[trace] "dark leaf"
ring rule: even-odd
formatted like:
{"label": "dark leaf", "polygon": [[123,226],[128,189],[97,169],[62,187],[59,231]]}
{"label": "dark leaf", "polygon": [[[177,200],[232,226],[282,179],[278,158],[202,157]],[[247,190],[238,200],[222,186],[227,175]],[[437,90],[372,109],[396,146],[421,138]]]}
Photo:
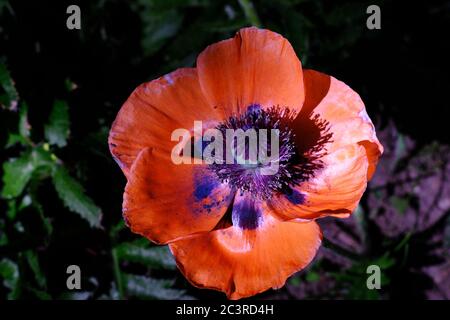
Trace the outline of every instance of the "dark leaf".
{"label": "dark leaf", "polygon": [[31,152],[24,152],[19,158],[15,158],[11,159],[3,164],[3,187],[1,195],[5,198],[10,199],[16,197],[20,195],[31,178],[32,175],[35,168],[32,158]]}
{"label": "dark leaf", "polygon": [[175,270],[176,268],[176,264],[172,255],[170,251],[167,246],[149,247],[147,243],[141,245],[139,242],[127,243],[120,244],[117,248],[118,259],[134,262],[140,263],[150,267],[155,268]]}
{"label": "dark leaf", "polygon": [[100,227],[101,213],[101,209],[97,206],[95,204],[91,198],[86,195],[83,188],[80,183],[70,176],[66,169],[63,166],[59,165],[55,167],[53,175],[53,184],[60,198],[69,209],[74,212],[79,214],[84,219],[88,222],[91,227]]}
{"label": "dark leaf", "polygon": [[14,110],[17,108],[19,97],[17,92],[13,81],[7,68],[5,64],[0,63],[0,86],[3,88],[4,94],[0,94],[0,105],[10,110]]}
{"label": "dark leaf", "polygon": [[8,294],[8,299],[13,299],[17,298],[19,291],[19,270],[17,264],[12,261],[8,259],[2,259],[0,262],[0,276],[3,280],[3,285],[7,288],[12,291]]}
{"label": "dark leaf", "polygon": [[38,257],[36,253],[30,250],[29,250],[25,252],[25,256],[27,261],[35,276],[36,281],[41,289],[46,289],[47,284],[45,276],[42,271],[40,266]]}
{"label": "dark leaf", "polygon": [[19,111],[19,121],[18,130],[21,137],[25,138],[29,138],[30,136],[30,129],[31,129],[30,125],[28,121],[28,106],[26,103],[22,103],[20,108]]}
{"label": "dark leaf", "polygon": [[69,135],[70,122],[69,117],[68,106],[65,101],[57,100],[54,104],[47,125],[45,125],[45,136],[48,142],[53,145],[57,145],[59,147],[64,147],[67,143],[67,139]]}
{"label": "dark leaf", "polygon": [[127,293],[132,296],[149,299],[175,300],[178,299],[189,299],[189,297],[185,295],[185,291],[177,289],[171,289],[170,287],[174,281],[168,280],[155,279],[149,277],[127,274],[124,277],[126,281],[127,287]]}

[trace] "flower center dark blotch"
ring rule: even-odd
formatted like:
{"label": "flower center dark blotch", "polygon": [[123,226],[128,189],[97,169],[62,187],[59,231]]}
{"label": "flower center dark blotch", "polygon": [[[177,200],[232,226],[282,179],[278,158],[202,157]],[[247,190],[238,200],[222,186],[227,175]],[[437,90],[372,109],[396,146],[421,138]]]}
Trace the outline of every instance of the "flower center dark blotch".
{"label": "flower center dark blotch", "polygon": [[[291,186],[296,185],[308,179],[321,165],[320,158],[324,143],[332,136],[326,132],[322,137],[320,146],[315,145],[313,149],[306,150],[300,153],[297,146],[299,139],[297,139],[292,125],[295,115],[289,108],[276,106],[266,109],[257,104],[249,105],[244,113],[231,116],[215,128],[221,131],[225,141],[228,129],[236,130],[241,129],[245,132],[250,129],[255,129],[256,133],[266,128],[267,138],[263,140],[257,135],[258,150],[262,146],[269,156],[278,155],[267,162],[258,158],[255,164],[243,164],[240,158],[250,159],[249,143],[245,143],[243,151],[234,151],[235,161],[226,163],[224,154],[224,163],[220,164],[215,163],[210,165],[210,169],[216,174],[220,181],[227,183],[236,191],[247,192],[257,199],[268,199],[277,193],[291,194]],[[272,146],[272,139],[278,139],[278,153],[273,153]],[[268,169],[269,167],[278,169],[272,174],[262,174],[262,169]],[[322,122],[316,117],[317,124],[322,126],[321,130],[326,131],[326,124]],[[235,140],[231,143],[224,142],[224,146],[232,146],[238,148]]]}

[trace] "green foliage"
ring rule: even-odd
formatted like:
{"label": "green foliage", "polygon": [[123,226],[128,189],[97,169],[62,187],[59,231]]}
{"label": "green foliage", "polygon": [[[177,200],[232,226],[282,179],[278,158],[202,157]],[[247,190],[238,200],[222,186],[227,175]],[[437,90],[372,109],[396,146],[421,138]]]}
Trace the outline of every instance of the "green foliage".
{"label": "green foliage", "polygon": [[41,172],[39,173],[47,172],[47,175],[55,164],[51,154],[46,149],[45,145],[41,146],[37,146],[33,148],[25,150],[18,158],[13,158],[3,164],[4,173],[3,178],[3,184],[4,184],[1,195],[7,199],[15,198],[21,195],[34,173]]}
{"label": "green foliage", "polygon": [[124,278],[127,284],[126,290],[129,295],[134,296],[141,298],[148,299],[161,299],[168,300],[183,299],[187,299],[192,298],[186,295],[184,290],[171,289],[170,286],[172,286],[173,282],[169,280],[156,279],[149,277],[133,275],[129,274],[125,274]]}
{"label": "green foliage", "polygon": [[[56,100],[44,129],[44,139],[39,142],[32,141],[31,125],[28,120],[28,112],[29,108],[26,102],[20,101],[12,79],[4,64],[0,64],[0,86],[4,93],[0,96],[1,102],[4,107],[3,113],[12,112],[17,124],[9,134],[6,144],[5,149],[15,150],[10,157],[3,163],[2,183],[0,196],[7,201],[6,220],[0,217],[0,247],[11,245],[6,230],[7,223],[12,223],[15,231],[19,233],[25,233],[27,227],[22,223],[20,213],[29,208],[35,211],[40,220],[47,236],[52,235],[53,229],[51,220],[47,217],[39,195],[40,187],[50,178],[57,194],[64,205],[88,222],[91,227],[100,228],[101,210],[85,192],[81,184],[69,175],[67,168],[54,152],[51,146],[55,146],[61,148],[66,147],[70,124],[69,115],[69,108],[66,102],[62,100]],[[18,264],[11,259],[3,259],[0,263],[0,277],[3,281],[3,286],[9,289],[8,298],[16,299],[24,295],[31,295],[36,298],[45,300],[53,298],[47,293],[47,279],[41,268],[39,261],[39,256],[33,249],[17,253]],[[18,274],[22,274],[22,268],[30,270],[34,278],[21,282]]]}
{"label": "green foliage", "polygon": [[122,243],[116,248],[119,259],[126,261],[134,262],[143,264],[155,269],[159,269],[176,270],[176,264],[172,255],[170,251],[167,246],[148,247],[148,241],[144,240],[136,241],[132,243]]}
{"label": "green foliage", "polygon": [[389,284],[390,281],[386,274],[388,273],[389,269],[395,265],[395,259],[386,254],[375,259],[363,259],[354,262],[350,268],[344,272],[333,272],[332,274],[338,283],[338,287],[345,292],[345,296],[350,299],[376,300],[380,298],[380,292],[377,290],[371,290],[367,288],[366,282],[369,275],[367,273],[367,267],[371,265],[376,265],[380,267],[381,273],[381,286],[382,288]]}
{"label": "green foliage", "polygon": [[37,283],[40,288],[45,289],[47,288],[47,282],[45,276],[42,271],[40,266],[39,259],[38,255],[34,252],[30,250],[29,250],[24,253],[24,254],[29,265],[35,276],[35,279]]}
{"label": "green foliage", "polygon": [[156,13],[150,7],[146,10],[139,11],[141,12],[141,18],[146,27],[143,30],[144,35],[142,39],[142,45],[144,53],[148,55],[151,55],[160,49],[164,45],[165,41],[176,34],[181,26],[182,20],[182,16],[177,11],[172,9]]}
{"label": "green foliage", "polygon": [[316,272],[315,271],[311,271],[306,274],[306,281],[311,282],[315,282],[319,280],[320,279],[320,275]]}
{"label": "green foliage", "polygon": [[19,270],[17,264],[12,261],[8,259],[2,259],[0,262],[0,279],[3,279],[3,283],[6,288],[10,289],[10,293],[8,295],[8,299],[16,299],[18,296],[20,291],[19,282]]}
{"label": "green foliage", "polygon": [[0,247],[5,246],[9,243],[8,237],[5,231],[5,221],[4,219],[0,219]]}
{"label": "green foliage", "polygon": [[68,174],[67,170],[62,165],[55,165],[53,172],[52,178],[54,186],[60,198],[70,210],[79,214],[84,219],[89,222],[90,226],[95,227],[100,227],[101,210],[85,193],[82,186]]}
{"label": "green foliage", "polygon": [[17,132],[10,132],[7,143],[5,148],[9,148],[17,144],[20,144],[24,146],[31,144],[30,138],[31,128],[28,122],[28,107],[26,103],[22,103],[19,109],[18,116],[18,121]]}
{"label": "green foliage", "polygon": [[396,209],[398,213],[402,215],[405,214],[405,213],[409,206],[410,200],[409,202],[409,198],[405,197],[392,196],[389,200],[391,203],[392,207]]}
{"label": "green foliage", "polygon": [[25,187],[31,178],[34,168],[32,160],[31,152],[22,153],[22,154],[19,158],[15,158],[11,159],[3,165],[4,174],[3,177],[3,182],[4,184],[1,195],[5,198],[11,198],[16,197],[22,193]]}
{"label": "green foliage", "polygon": [[167,246],[151,246],[148,240],[142,239],[131,242],[126,242],[118,244],[113,250],[114,269],[119,297],[132,296],[147,299],[193,299],[186,294],[184,289],[173,288],[174,281],[171,279],[160,279],[145,275],[137,275],[123,272],[121,268],[121,263],[132,263],[144,266],[152,270],[168,270],[173,271],[177,268],[174,259]]}
{"label": "green foliage", "polygon": [[69,119],[69,109],[66,101],[56,100],[53,106],[49,119],[48,123],[45,127],[45,136],[48,142],[52,145],[56,145],[59,147],[63,147],[67,145],[67,140],[69,133],[70,122]]}
{"label": "green foliage", "polygon": [[257,14],[254,7],[252,2],[248,0],[240,0],[238,1],[244,12],[246,17],[251,24],[252,25],[257,27],[261,27],[261,23]]}
{"label": "green foliage", "polygon": [[26,139],[30,137],[30,130],[31,130],[30,126],[28,122],[28,106],[26,103],[22,103],[22,105],[19,110],[19,115],[18,132],[20,136],[24,139]]}
{"label": "green foliage", "polygon": [[[45,136],[47,142],[36,144],[29,139],[31,134],[27,116],[28,108],[27,103],[22,103],[18,115],[18,131],[10,135],[7,145],[9,147],[19,143],[26,148],[17,158],[12,158],[3,164],[3,185],[1,196],[6,199],[13,199],[19,197],[33,178],[37,181],[51,177],[58,195],[65,205],[72,211],[77,213],[93,227],[100,227],[101,210],[85,193],[81,184],[71,177],[61,162],[51,150],[49,145],[55,145],[59,147],[66,147],[70,124],[68,106],[65,101],[55,100],[48,122],[45,126]],[[1,83],[4,89],[10,89],[11,80],[3,79]],[[10,203],[10,216],[15,216],[16,209],[14,203]]]}
{"label": "green foliage", "polygon": [[3,90],[2,94],[0,90],[0,106],[7,109],[12,110],[16,108],[18,103],[19,97],[15,87],[14,83],[10,74],[5,64],[0,62],[0,86]]}

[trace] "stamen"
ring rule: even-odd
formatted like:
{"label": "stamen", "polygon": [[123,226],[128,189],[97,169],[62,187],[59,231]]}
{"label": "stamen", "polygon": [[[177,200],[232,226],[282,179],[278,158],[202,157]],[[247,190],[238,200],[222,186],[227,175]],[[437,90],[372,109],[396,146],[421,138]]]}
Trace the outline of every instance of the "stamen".
{"label": "stamen", "polygon": [[[245,113],[238,115],[234,115],[216,127],[226,138],[226,129],[236,130],[241,129],[245,131],[249,129],[261,130],[266,129],[268,133],[272,129],[278,129],[279,149],[278,158],[270,160],[276,163],[278,169],[276,173],[268,175],[261,174],[261,169],[269,167],[273,163],[263,163],[259,162],[255,165],[248,165],[240,163],[226,163],[224,158],[224,164],[211,164],[210,168],[222,182],[227,183],[234,189],[243,192],[250,192],[255,198],[268,199],[277,193],[288,193],[291,187],[311,178],[315,171],[320,169],[323,165],[320,159],[325,153],[324,145],[330,141],[331,135],[328,131],[328,123],[317,116],[310,119],[314,124],[321,134],[314,146],[300,154],[296,145],[297,139],[291,126],[296,114],[287,107],[274,106],[266,110],[262,109],[260,105],[254,104],[248,107]],[[271,153],[271,142],[267,139],[267,152]],[[249,156],[246,148],[245,157]],[[227,145],[225,140],[223,145]]]}

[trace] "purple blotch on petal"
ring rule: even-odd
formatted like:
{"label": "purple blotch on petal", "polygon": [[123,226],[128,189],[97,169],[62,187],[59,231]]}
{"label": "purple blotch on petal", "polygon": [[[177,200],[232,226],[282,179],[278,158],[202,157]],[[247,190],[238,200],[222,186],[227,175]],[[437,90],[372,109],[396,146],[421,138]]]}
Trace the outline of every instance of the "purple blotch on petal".
{"label": "purple blotch on petal", "polygon": [[219,184],[219,181],[208,175],[202,174],[196,174],[194,180],[194,188],[195,188],[194,192],[194,196],[197,201],[200,201],[208,197]]}
{"label": "purple blotch on petal", "polygon": [[306,198],[304,194],[294,189],[290,189],[286,194],[286,197],[292,204],[299,205],[304,203]]}
{"label": "purple blotch on petal", "polygon": [[233,225],[240,227],[241,229],[254,230],[259,226],[262,215],[260,210],[253,199],[247,199],[236,201],[233,207],[232,213],[232,217]]}

